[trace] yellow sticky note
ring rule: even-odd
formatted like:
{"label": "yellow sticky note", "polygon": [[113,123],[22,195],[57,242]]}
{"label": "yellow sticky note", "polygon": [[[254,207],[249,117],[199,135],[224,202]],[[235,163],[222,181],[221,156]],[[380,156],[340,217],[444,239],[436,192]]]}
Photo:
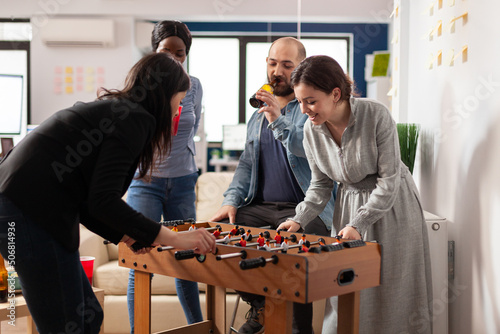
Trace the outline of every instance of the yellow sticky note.
{"label": "yellow sticky note", "polygon": [[399,31],[397,28],[394,32],[393,39],[392,37],[391,44],[397,44],[399,40]]}
{"label": "yellow sticky note", "polygon": [[448,26],[448,29],[450,33],[454,33],[455,31],[455,20],[451,20]]}
{"label": "yellow sticky note", "polygon": [[439,50],[436,59],[437,57],[437,65],[440,66],[442,65],[442,50]]}
{"label": "yellow sticky note", "polygon": [[398,16],[399,6],[396,6],[392,12],[389,17],[391,18],[393,17],[397,18]]}
{"label": "yellow sticky note", "polygon": [[396,87],[397,86],[393,86],[389,91],[387,94],[387,96],[393,96],[395,95]]}
{"label": "yellow sticky note", "polygon": [[431,3],[425,12],[426,14],[427,12],[429,16],[432,16],[434,13],[434,3],[435,2]]}
{"label": "yellow sticky note", "polygon": [[94,91],[94,85],[90,84],[86,84],[85,87],[85,91],[90,93]]}
{"label": "yellow sticky note", "polygon": [[433,64],[434,58],[433,54],[431,53],[428,58],[427,63],[427,67],[428,69],[432,69],[433,68]]}
{"label": "yellow sticky note", "polygon": [[448,6],[452,7],[453,6],[455,5],[455,0],[448,0]]}
{"label": "yellow sticky note", "polygon": [[94,77],[92,76],[86,76],[85,78],[85,82],[88,83],[94,83]]}
{"label": "yellow sticky note", "polygon": [[69,66],[65,67],[65,73],[68,74],[72,74],[73,72],[73,68]]}
{"label": "yellow sticky note", "polygon": [[69,84],[73,83],[73,78],[70,76],[66,76],[64,81]]}
{"label": "yellow sticky note", "polygon": [[92,67],[87,67],[86,69],[86,73],[89,74],[93,74],[94,72],[94,68]]}
{"label": "yellow sticky note", "polygon": [[454,64],[454,57],[455,59],[454,49],[451,49],[448,53],[446,57],[445,58],[445,63],[449,66],[453,66]]}
{"label": "yellow sticky note", "polygon": [[462,56],[462,62],[467,62],[468,60],[468,46],[466,45],[462,48],[461,52]]}
{"label": "yellow sticky note", "polygon": [[66,86],[65,89],[65,93],[68,94],[72,94],[73,92],[73,86]]}

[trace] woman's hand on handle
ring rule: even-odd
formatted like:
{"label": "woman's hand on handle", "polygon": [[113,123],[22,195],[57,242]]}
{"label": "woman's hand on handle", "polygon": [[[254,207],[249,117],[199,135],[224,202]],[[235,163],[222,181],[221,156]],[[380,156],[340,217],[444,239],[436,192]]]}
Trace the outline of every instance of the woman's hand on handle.
{"label": "woman's hand on handle", "polygon": [[292,220],[289,219],[279,225],[277,229],[278,230],[285,230],[289,232],[294,232],[298,231],[301,227],[302,226],[298,223]]}
{"label": "woman's hand on handle", "polygon": [[338,234],[340,236],[344,239],[348,239],[357,240],[361,239],[361,236],[357,229],[351,226],[347,226],[343,228]]}

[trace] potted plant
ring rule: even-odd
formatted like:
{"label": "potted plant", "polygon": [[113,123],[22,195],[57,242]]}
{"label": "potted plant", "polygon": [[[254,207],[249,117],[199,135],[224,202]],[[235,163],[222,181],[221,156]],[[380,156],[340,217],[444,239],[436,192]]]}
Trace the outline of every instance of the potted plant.
{"label": "potted plant", "polygon": [[397,128],[400,146],[401,159],[409,169],[411,174],[413,171],[416,153],[420,128],[420,124],[410,123],[398,123]]}

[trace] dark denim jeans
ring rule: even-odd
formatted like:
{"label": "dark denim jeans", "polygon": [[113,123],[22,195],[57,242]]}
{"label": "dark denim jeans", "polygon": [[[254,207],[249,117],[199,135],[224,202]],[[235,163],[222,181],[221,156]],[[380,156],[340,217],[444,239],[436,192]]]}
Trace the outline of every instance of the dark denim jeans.
{"label": "dark denim jeans", "polygon": [[6,260],[15,262],[15,268],[19,277],[24,297],[40,334],[79,333],[98,333],[103,320],[103,311],[93,292],[79,259],[79,252],[69,252],[56,241],[47,232],[26,216],[5,196],[0,193],[0,252]]}
{"label": "dark denim jeans", "polygon": [[[127,197],[127,203],[133,208],[153,220],[160,221],[161,217],[165,220],[174,220],[192,218],[196,218],[195,201],[195,186],[198,176],[197,172],[186,176],[174,178],[153,178],[149,184],[141,180],[133,180],[128,190]],[[188,324],[203,321],[199,298],[198,283],[175,278],[177,294],[185,314]],[[130,270],[127,294],[129,316],[132,334],[134,331],[134,286],[135,270]]]}
{"label": "dark denim jeans", "polygon": [[[283,203],[263,202],[265,203],[252,204],[239,208],[236,215],[236,223],[246,226],[255,227],[270,225],[271,229],[275,229],[288,218],[294,216],[296,204],[292,203]],[[303,304],[299,303],[293,303],[293,311],[292,334],[313,334],[312,324],[313,314],[313,307],[312,303]],[[317,217],[306,226],[304,233],[325,236],[330,236],[330,232],[319,216]],[[263,304],[265,299],[264,296],[238,291],[243,300],[249,303]]]}

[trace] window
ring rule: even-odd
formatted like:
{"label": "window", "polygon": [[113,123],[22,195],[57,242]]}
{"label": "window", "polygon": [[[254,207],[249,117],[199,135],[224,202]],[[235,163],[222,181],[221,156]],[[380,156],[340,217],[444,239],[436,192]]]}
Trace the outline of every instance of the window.
{"label": "window", "polygon": [[188,62],[188,68],[189,74],[199,79],[203,87],[204,127],[207,134],[207,141],[218,142],[222,141],[222,126],[226,124],[237,124],[239,117],[238,109],[239,92],[238,88],[239,84],[239,42],[237,38],[193,38],[192,46],[189,53]]}
{"label": "window", "polygon": [[[221,142],[223,137],[223,125],[231,125],[247,122],[255,110],[248,102],[249,98],[267,79],[266,60],[271,42],[282,36],[273,36],[271,40],[265,36],[242,36],[234,37],[194,36],[188,59],[188,70],[190,74],[200,79],[204,90],[203,104],[204,108],[205,129],[208,142]],[[303,36],[301,40],[306,48],[307,56],[323,54],[335,58],[346,72],[350,72],[349,50],[350,40],[349,35],[336,35],[334,36]]]}

